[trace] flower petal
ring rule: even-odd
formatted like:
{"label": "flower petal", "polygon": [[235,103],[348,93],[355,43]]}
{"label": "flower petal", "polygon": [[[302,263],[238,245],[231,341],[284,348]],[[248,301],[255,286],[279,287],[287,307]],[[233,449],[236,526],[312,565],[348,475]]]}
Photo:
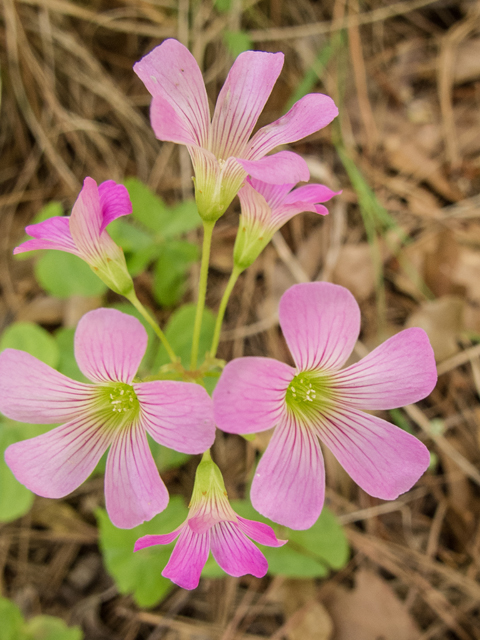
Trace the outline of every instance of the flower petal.
{"label": "flower petal", "polygon": [[8,417],[18,421],[36,424],[51,424],[69,420],[82,413],[89,405],[96,392],[95,386],[72,380],[56,371],[28,353],[14,349],[5,349],[0,355],[0,410]]}
{"label": "flower petal", "polygon": [[245,157],[251,160],[256,160],[262,157],[277,146],[299,140],[321,129],[330,123],[338,114],[338,110],[331,98],[325,95],[318,93],[314,94],[308,94],[295,103],[287,113],[276,121],[260,129],[253,137],[249,143]]}
{"label": "flower petal", "polygon": [[295,375],[295,370],[287,365],[272,359],[257,357],[244,357],[232,361],[227,364],[213,393],[215,421],[219,429],[231,433],[243,434],[260,432],[272,428],[279,422],[285,411],[285,396],[288,386]]}
{"label": "flower petal", "polygon": [[145,432],[138,423],[132,425],[120,427],[112,444],[107,460],[105,478],[105,486],[106,508],[112,523],[119,528],[132,528],[151,518],[165,509],[168,503],[169,498],[167,490],[161,479],[149,448]]}
{"label": "flower petal", "polygon": [[111,439],[110,433],[99,426],[98,419],[87,414],[37,437],[10,445],[5,452],[5,460],[19,482],[38,495],[49,498],[60,498],[66,496],[83,483],[93,471],[110,443]]}
{"label": "flower petal", "polygon": [[75,355],[79,368],[85,376],[96,382],[108,382],[115,381],[130,384],[134,377],[145,352],[147,344],[147,334],[141,323],[134,317],[114,309],[102,308],[86,313],[79,322],[75,335]]}
{"label": "flower petal", "polygon": [[80,256],[80,254],[71,236],[69,225],[69,218],[57,216],[36,224],[27,226],[25,230],[27,234],[33,237],[33,240],[28,240],[14,249],[13,253],[18,254],[32,250],[43,249],[53,249],[65,251]]}
{"label": "flower petal", "polygon": [[336,370],[342,366],[351,353],[358,337],[360,328],[360,310],[352,294],[346,289],[340,286],[324,282],[314,282],[295,285],[289,288],[281,298],[279,308],[280,325],[297,367],[302,370]]}
{"label": "flower petal", "polygon": [[[201,71],[194,57],[184,45],[173,39],[167,39],[134,65],[134,71],[144,83],[148,90],[155,99],[152,104],[152,120],[158,129],[154,127],[157,137],[162,133],[161,139],[177,142],[178,133],[179,129],[187,133],[192,143],[202,146],[206,146],[210,122],[208,100]],[[160,112],[166,109],[166,114],[164,118]],[[168,132],[171,125],[171,133]]]}
{"label": "flower petal", "polygon": [[335,192],[324,185],[318,184],[308,184],[295,189],[285,197],[284,204],[315,203],[319,203],[328,201],[335,196],[341,194],[341,191]]}
{"label": "flower petal", "polygon": [[251,574],[259,578],[264,576],[267,572],[268,568],[268,564],[266,559],[262,552],[241,532],[237,525],[229,522],[223,522],[214,526],[211,530],[211,548],[212,554],[216,561],[223,570],[230,575],[235,577],[239,577],[247,574]]}
{"label": "flower petal", "polygon": [[258,465],[251,488],[251,502],[255,509],[267,518],[293,529],[306,529],[312,526],[319,517],[324,501],[325,484],[323,458],[317,437],[313,430],[304,424],[299,424],[291,413],[288,413],[276,429],[270,442]]}
{"label": "flower petal", "polygon": [[78,196],[69,219],[69,226],[72,238],[78,250],[80,257],[90,263],[100,256],[99,255],[100,234],[103,220],[102,208],[101,206],[97,184],[92,178],[88,177],[84,181],[83,187]]}
{"label": "flower petal", "polygon": [[127,215],[132,213],[132,207],[127,188],[124,185],[115,183],[112,179],[102,183],[98,186],[98,190],[103,219],[100,229],[100,234],[105,229],[107,225],[115,219],[122,216]]}
{"label": "flower petal", "polygon": [[141,407],[141,423],[154,440],[167,447],[183,453],[195,454],[202,453],[212,446],[215,438],[215,426],[213,414],[213,403],[205,389],[199,385],[192,383],[172,381],[152,381],[133,385]]}
{"label": "flower petal", "polygon": [[267,524],[242,518],[238,515],[238,527],[243,533],[251,538],[256,542],[263,545],[271,547],[278,547],[282,546],[288,542],[287,540],[281,540],[277,538],[273,529]]}
{"label": "flower petal", "polygon": [[239,55],[231,68],[224,85],[218,97],[212,123],[210,150],[220,159],[226,159],[231,156],[241,155],[279,75],[283,66],[284,57],[283,53],[273,53],[254,51],[246,51]]}
{"label": "flower petal", "polygon": [[322,418],[318,426],[319,436],[352,478],[362,489],[372,496],[387,500],[394,499],[411,488],[429,466],[430,456],[427,448],[415,437],[388,422],[377,417],[350,408],[338,407]]}
{"label": "flower petal", "polygon": [[435,387],[437,376],[434,354],[426,333],[421,328],[409,328],[395,335],[378,347],[359,362],[333,375],[333,384],[341,393],[341,399],[356,408],[375,410],[390,409],[416,402],[427,396]]}
{"label": "flower petal", "polygon": [[138,539],[135,543],[134,548],[134,552],[141,550],[141,549],[156,545],[162,544],[168,544],[172,542],[180,535],[181,531],[185,525],[183,524],[173,531],[167,534],[153,535],[146,535]]}
{"label": "flower petal", "polygon": [[210,532],[199,535],[194,533],[189,526],[185,526],[182,531],[168,563],[162,572],[162,576],[167,578],[182,588],[191,590],[198,586],[201,572],[208,558],[210,546]]}
{"label": "flower petal", "polygon": [[237,159],[247,173],[256,179],[266,183],[275,184],[296,183],[300,181],[308,181],[310,177],[310,173],[306,162],[302,157],[295,153],[290,151],[282,151],[260,159],[250,160]]}

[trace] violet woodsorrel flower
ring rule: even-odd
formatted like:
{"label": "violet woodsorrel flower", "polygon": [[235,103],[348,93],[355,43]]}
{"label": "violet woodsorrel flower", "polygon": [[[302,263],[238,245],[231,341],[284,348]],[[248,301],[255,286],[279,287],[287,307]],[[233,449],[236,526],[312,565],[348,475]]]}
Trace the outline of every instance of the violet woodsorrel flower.
{"label": "violet woodsorrel flower", "polygon": [[294,184],[275,185],[262,182],[253,178],[248,178],[238,193],[242,209],[234,251],[234,262],[236,266],[243,270],[252,264],[271,239],[275,232],[297,213],[311,211],[323,215],[328,214],[328,209],[319,203],[325,202],[342,192],[334,192],[325,186],[318,184],[310,184],[294,189]]}
{"label": "violet woodsorrel flower", "polygon": [[254,433],[276,427],[274,434],[257,468],[251,491],[251,500],[255,509],[272,520],[294,529],[309,528],[318,518],[324,502],[324,466],[319,440],[327,446],[356,483],[370,495],[384,499],[392,499],[411,488],[429,465],[429,451],[419,440],[388,422],[362,411],[391,409],[415,402],[427,396],[435,386],[437,377],[433,352],[425,332],[417,327],[402,331],[385,342],[356,364],[340,370],[354,348],[360,329],[360,310],[352,294],[345,288],[324,282],[294,285],[282,296],[279,309],[280,325],[295,362],[295,368],[269,358],[243,357],[227,364],[214,392],[214,412],[217,426],[226,432],[242,434]]}
{"label": "violet woodsorrel flower", "polygon": [[195,187],[197,206],[203,220],[215,221],[222,215],[240,188],[247,174],[266,182],[275,184],[294,183],[309,180],[309,172],[304,160],[295,153],[284,151],[265,157],[275,147],[301,139],[329,124],[339,112],[331,98],[321,94],[308,94],[300,100],[280,119],[262,128],[250,139],[251,134],[283,66],[284,54],[255,51],[247,51],[238,56],[218,97],[212,122],[210,116],[208,99],[200,68],[189,50],[175,39],[168,39],[134,65],[134,70],[144,83],[153,98],[151,108],[151,124],[158,139],[187,145],[195,171]]}
{"label": "violet woodsorrel flower", "polygon": [[272,547],[282,546],[287,542],[277,539],[272,528],[265,524],[242,518],[235,513],[229,503],[222,475],[218,467],[206,452],[197,469],[194,488],[187,520],[171,533],[162,535],[146,535],[135,542],[134,551],[158,544],[168,544],[179,538],[162,575],[185,589],[195,589],[198,585],[201,572],[208,558],[210,549],[216,561],[225,572],[236,577],[249,573],[257,577],[263,577],[269,568],[266,558],[252,542],[249,537],[261,544]]}
{"label": "violet woodsorrel flower", "polygon": [[99,309],[88,313],[79,321],[75,336],[75,356],[81,370],[94,384],[88,384],[71,380],[27,353],[9,348],[0,354],[0,410],[11,419],[35,424],[66,422],[47,433],[9,446],[4,458],[17,479],[35,493],[48,498],[59,498],[68,494],[86,480],[108,448],[105,479],[106,508],[114,526],[125,528],[134,527],[165,509],[168,503],[168,492],[160,477],[148,445],[146,433],[161,444],[180,452],[195,454],[203,452],[212,445],[215,431],[211,399],[203,388],[193,383],[166,381],[133,382],[147,345],[147,333],[136,318],[113,309]]}
{"label": "violet woodsorrel flower", "polygon": [[23,243],[14,250],[14,254],[40,249],[55,249],[71,253],[83,259],[110,289],[123,296],[133,291],[133,283],[127,269],[122,249],[116,245],[108,234],[106,228],[114,219],[132,213],[132,207],[126,187],[111,180],[102,183],[98,186],[93,178],[87,177],[74,205],[70,217],[54,217],[26,227],[26,232],[34,238]]}

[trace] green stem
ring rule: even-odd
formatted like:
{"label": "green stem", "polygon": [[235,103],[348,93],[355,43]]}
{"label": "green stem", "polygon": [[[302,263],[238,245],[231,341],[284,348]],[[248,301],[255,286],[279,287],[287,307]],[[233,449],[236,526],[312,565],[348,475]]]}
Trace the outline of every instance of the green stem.
{"label": "green stem", "polygon": [[172,363],[176,363],[178,359],[168,341],[165,335],[156,322],[138,299],[135,292],[133,292],[126,297],[137,310],[150,325],[153,329],[165,348]]}
{"label": "green stem", "polygon": [[244,270],[235,265],[233,269],[221,300],[217,316],[210,354],[210,358],[215,358],[219,342],[221,329],[226,308],[229,298],[238,278],[243,271]]}
{"label": "green stem", "polygon": [[197,366],[199,344],[201,328],[206,295],[208,272],[211,244],[213,229],[216,222],[207,221],[203,221],[204,231],[201,266],[200,275],[197,306],[194,327],[193,336],[191,358],[190,369],[195,370]]}

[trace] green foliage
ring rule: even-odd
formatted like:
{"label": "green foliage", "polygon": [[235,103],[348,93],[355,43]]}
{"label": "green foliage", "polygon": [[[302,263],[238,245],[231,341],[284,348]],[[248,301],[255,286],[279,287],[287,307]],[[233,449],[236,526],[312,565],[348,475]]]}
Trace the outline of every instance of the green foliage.
{"label": "green foliage", "polygon": [[137,604],[142,607],[151,607],[161,601],[174,586],[168,579],[162,577],[161,573],[169,559],[174,543],[167,545],[156,545],[135,553],[133,551],[135,541],[145,535],[168,533],[176,528],[186,519],[188,511],[180,497],[172,497],[166,510],[148,522],[129,530],[117,529],[110,521],[106,512],[102,509],[98,509],[96,513],[99,529],[99,543],[107,569],[114,579],[120,592],[124,594],[132,593]]}
{"label": "green foliage", "polygon": [[44,221],[49,218],[61,216],[63,215],[63,207],[61,203],[57,201],[52,201],[46,204],[35,216],[31,224],[36,224]]}
{"label": "green foliage", "polygon": [[59,372],[70,378],[83,382],[90,382],[81,372],[76,361],[74,353],[74,344],[75,328],[62,327],[55,332],[54,337],[59,350],[60,356],[57,368]]}
{"label": "green foliage", "polygon": [[198,259],[199,253],[197,245],[180,239],[181,235],[200,226],[201,222],[194,201],[187,201],[173,207],[169,207],[143,183],[132,177],[125,181],[132,203],[132,218],[116,219],[108,228],[112,237],[124,250],[130,274],[137,275],[147,268],[149,264],[155,261],[153,293],[158,303],[165,307],[174,306],[182,297],[186,287],[186,276],[191,263]]}
{"label": "green foliage", "polygon": [[29,353],[50,366],[55,368],[58,364],[60,355],[58,346],[54,338],[43,328],[31,322],[15,322],[8,327],[3,333],[0,339],[0,351],[7,348],[18,349]]}
{"label": "green foliage", "polygon": [[175,305],[182,297],[186,288],[186,275],[191,264],[199,259],[199,250],[198,246],[188,242],[180,240],[175,241],[173,240],[164,245],[162,248],[154,270],[154,281],[153,290],[156,300],[163,306],[167,307]]}
{"label": "green foliage", "polygon": [[[196,305],[192,304],[185,304],[173,313],[168,322],[165,329],[165,333],[166,337],[174,351],[179,356],[184,367],[188,367],[190,359],[190,355],[192,346],[194,321],[196,310]],[[205,353],[209,350],[213,337],[215,322],[215,315],[208,309],[204,309],[199,345],[199,358],[201,363]],[[162,344],[159,349],[155,364],[156,368],[169,363],[169,358],[165,349]]]}
{"label": "green foliage", "polygon": [[253,49],[253,43],[250,37],[247,32],[241,31],[225,31],[223,35],[224,42],[229,52],[232,56],[236,58],[239,54],[245,51]]}
{"label": "green foliage", "polygon": [[55,250],[47,250],[38,260],[35,264],[35,274],[38,281],[45,291],[58,298],[67,298],[73,295],[84,296],[94,296],[101,295],[106,292],[107,286],[96,276],[87,263],[77,256],[66,252]]}
{"label": "green foliage", "polygon": [[[242,517],[266,523],[274,529],[278,538],[289,540],[287,544],[279,548],[274,548],[258,545],[269,564],[269,575],[282,575],[295,578],[320,577],[327,576],[332,568],[337,570],[343,567],[348,560],[349,554],[348,544],[343,529],[329,509],[324,507],[318,521],[307,531],[298,531],[279,526],[258,514],[247,500],[231,501],[232,508]],[[216,577],[221,576],[222,572],[210,556],[202,575],[206,577]]]}
{"label": "green foliage", "polygon": [[56,617],[43,615],[37,616],[25,622],[19,608],[11,601],[5,598],[0,597],[0,640],[82,640],[83,634],[81,630],[77,627],[68,627],[64,621]]}

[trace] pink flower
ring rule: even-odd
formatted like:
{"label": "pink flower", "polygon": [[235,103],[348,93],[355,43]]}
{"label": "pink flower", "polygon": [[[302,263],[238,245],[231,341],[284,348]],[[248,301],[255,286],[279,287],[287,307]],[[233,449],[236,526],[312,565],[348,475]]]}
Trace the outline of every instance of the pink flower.
{"label": "pink flower", "polygon": [[294,153],[285,151],[266,157],[267,153],[280,145],[296,141],[322,128],[331,122],[339,112],[331,98],[321,94],[308,94],[296,103],[287,114],[271,124],[262,128],[250,139],[251,134],[283,66],[284,54],[250,51],[240,54],[231,69],[218,98],[213,117],[211,122],[208,99],[201,72],[192,54],[176,40],[168,39],[134,65],[134,70],[144,83],[153,98],[151,108],[151,123],[158,139],[187,145],[194,166],[197,205],[201,216],[206,220],[216,220],[222,215],[240,188],[247,174],[268,183],[281,184],[309,180],[309,172],[304,160]]}
{"label": "pink flower", "polygon": [[243,269],[251,265],[271,239],[275,232],[296,214],[302,212],[310,211],[323,215],[329,214],[327,208],[318,203],[325,202],[342,192],[334,192],[325,186],[318,184],[309,184],[293,190],[294,184],[272,185],[253,178],[248,178],[238,193],[240,199],[242,210],[234,252],[235,265]]}
{"label": "pink flower", "polygon": [[295,364],[295,368],[269,358],[245,357],[228,363],[214,392],[214,413],[217,426],[226,432],[245,434],[276,428],[270,443],[258,466],[252,485],[251,500],[255,509],[272,520],[294,529],[309,528],[319,516],[324,502],[324,466],[319,440],[327,446],[356,483],[370,495],[384,499],[392,499],[411,488],[429,465],[429,451],[419,440],[388,422],[363,411],[391,409],[415,402],[427,396],[434,388],[437,378],[433,351],[423,330],[416,328],[407,329],[389,339],[356,364],[340,370],[354,348],[360,329],[360,310],[352,294],[345,288],[323,281],[292,286],[281,298],[279,311],[280,323]]}
{"label": "pink flower", "polygon": [[181,587],[187,589],[195,589],[198,585],[201,572],[208,558],[210,550],[219,566],[228,574],[237,577],[250,573],[256,577],[263,577],[269,568],[266,558],[252,542],[249,537],[261,544],[272,547],[281,547],[287,542],[277,539],[272,528],[265,524],[242,518],[235,513],[229,503],[222,474],[207,452],[198,468],[189,513],[187,520],[171,533],[160,535],[146,535],[135,542],[134,551],[158,544],[169,544],[178,537],[178,541],[162,574]]}
{"label": "pink flower", "polygon": [[54,217],[26,227],[26,232],[34,238],[23,243],[13,251],[17,254],[39,249],[57,249],[76,255],[88,263],[93,270],[112,290],[124,295],[133,289],[133,283],[128,273],[122,249],[116,245],[108,234],[106,228],[114,219],[132,213],[132,207],[126,187],[111,180],[101,183],[98,187],[94,179],[87,177],[69,217]]}
{"label": "pink flower", "polygon": [[215,430],[211,400],[205,390],[197,384],[172,381],[135,382],[134,377],[147,347],[147,333],[136,318],[112,309],[99,309],[88,313],[79,321],[75,337],[75,355],[80,369],[94,384],[86,384],[71,380],[25,352],[8,348],[0,354],[0,410],[11,419],[31,423],[65,423],[43,435],[11,445],[5,452],[5,459],[17,479],[35,493],[48,498],[59,498],[68,494],[86,480],[109,447],[105,479],[106,506],[113,525],[124,528],[132,528],[165,509],[168,503],[168,492],[159,475],[147,442],[147,433],[157,442],[174,450],[191,454],[201,453],[213,444]]}

